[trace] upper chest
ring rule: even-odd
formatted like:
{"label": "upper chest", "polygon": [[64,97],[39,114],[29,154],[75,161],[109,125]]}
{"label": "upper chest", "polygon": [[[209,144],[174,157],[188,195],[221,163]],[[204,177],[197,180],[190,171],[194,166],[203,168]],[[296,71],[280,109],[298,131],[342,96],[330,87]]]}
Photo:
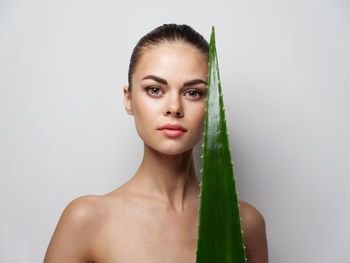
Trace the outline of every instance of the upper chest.
{"label": "upper chest", "polygon": [[176,262],[191,263],[195,262],[197,242],[198,225],[198,208],[196,205],[189,207],[181,215],[154,207],[129,204],[128,206],[121,206],[114,212],[109,213],[108,217],[104,220],[99,232],[96,236],[94,242],[94,258],[96,258],[96,262],[117,263],[171,263]]}

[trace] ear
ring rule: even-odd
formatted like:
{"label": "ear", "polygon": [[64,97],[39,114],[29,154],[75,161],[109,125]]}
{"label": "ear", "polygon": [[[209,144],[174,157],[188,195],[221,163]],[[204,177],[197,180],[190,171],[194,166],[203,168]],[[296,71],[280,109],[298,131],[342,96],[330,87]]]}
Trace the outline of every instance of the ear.
{"label": "ear", "polygon": [[126,85],[123,87],[124,99],[124,104],[126,112],[130,115],[133,115],[133,112],[131,100],[131,94],[129,90],[128,89],[128,85]]}

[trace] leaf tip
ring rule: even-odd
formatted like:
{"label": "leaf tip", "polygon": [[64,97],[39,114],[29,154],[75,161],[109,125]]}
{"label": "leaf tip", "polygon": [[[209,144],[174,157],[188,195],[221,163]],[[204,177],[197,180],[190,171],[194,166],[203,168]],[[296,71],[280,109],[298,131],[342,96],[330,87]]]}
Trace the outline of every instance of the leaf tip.
{"label": "leaf tip", "polygon": [[211,32],[211,40],[214,39],[215,39],[215,29],[214,25],[212,25]]}

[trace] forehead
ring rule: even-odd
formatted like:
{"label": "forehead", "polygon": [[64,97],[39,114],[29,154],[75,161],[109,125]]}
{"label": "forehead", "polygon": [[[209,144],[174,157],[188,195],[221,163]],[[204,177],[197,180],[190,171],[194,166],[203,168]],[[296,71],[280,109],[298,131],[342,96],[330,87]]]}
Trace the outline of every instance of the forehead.
{"label": "forehead", "polygon": [[147,47],[143,49],[136,66],[133,78],[140,79],[143,75],[152,74],[164,77],[175,77],[190,78],[194,76],[198,77],[202,77],[207,74],[208,58],[197,48],[189,44],[181,42],[165,42],[157,45]]}
{"label": "forehead", "polygon": [[200,48],[198,48],[192,44],[184,41],[178,40],[171,41],[165,40],[155,44],[146,44],[141,50],[141,55],[147,52],[148,51],[158,51],[163,50],[163,51],[167,50],[169,51],[171,50],[175,51],[175,50],[179,51],[180,50],[185,51],[192,52],[196,53],[197,56],[202,57],[206,57],[203,52],[198,49]]}

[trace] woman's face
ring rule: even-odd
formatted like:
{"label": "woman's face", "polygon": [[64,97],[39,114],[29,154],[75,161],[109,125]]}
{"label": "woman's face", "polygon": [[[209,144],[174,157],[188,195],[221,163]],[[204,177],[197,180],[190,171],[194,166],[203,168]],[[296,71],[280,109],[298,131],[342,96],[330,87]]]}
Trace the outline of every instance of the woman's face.
{"label": "woman's face", "polygon": [[129,114],[133,114],[137,131],[139,135],[146,145],[161,153],[174,155],[182,153],[192,148],[200,141],[203,131],[205,112],[206,85],[208,69],[208,60],[200,51],[188,44],[175,42],[173,43],[162,43],[156,46],[144,50],[139,60],[132,78],[132,91],[128,93],[127,86],[124,87],[124,102],[126,110]]}

